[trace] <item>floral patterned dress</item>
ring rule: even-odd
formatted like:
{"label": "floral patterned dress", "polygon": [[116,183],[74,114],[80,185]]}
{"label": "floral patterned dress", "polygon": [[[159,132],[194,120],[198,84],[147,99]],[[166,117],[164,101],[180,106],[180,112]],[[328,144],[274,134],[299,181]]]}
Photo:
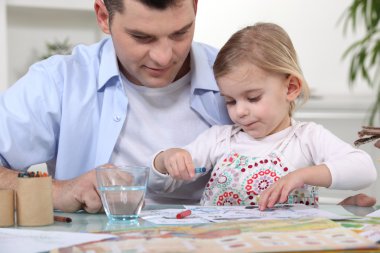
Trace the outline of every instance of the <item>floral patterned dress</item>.
{"label": "floral patterned dress", "polygon": [[[216,165],[211,173],[211,176],[207,184],[201,200],[201,205],[216,205],[220,206],[229,205],[257,205],[260,193],[278,180],[283,176],[294,170],[286,160],[282,154],[290,140],[295,136],[296,129],[302,124],[298,123],[293,128],[293,129],[285,139],[275,146],[274,150],[263,156],[255,157],[235,152],[231,152],[221,159]],[[287,203],[292,204],[301,203],[307,205],[318,205],[318,189],[314,186],[304,185],[304,187],[293,190],[288,197]]]}

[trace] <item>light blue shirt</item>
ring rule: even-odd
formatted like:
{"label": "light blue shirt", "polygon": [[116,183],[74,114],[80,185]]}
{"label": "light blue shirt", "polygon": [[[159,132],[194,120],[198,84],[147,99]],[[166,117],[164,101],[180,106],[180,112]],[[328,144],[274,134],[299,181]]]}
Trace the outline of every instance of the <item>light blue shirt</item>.
{"label": "light blue shirt", "polygon": [[[54,56],[31,66],[27,74],[19,80],[6,91],[0,94],[0,164],[6,167],[19,170],[26,170],[30,165],[48,162],[49,173],[58,179],[70,179],[78,176],[98,166],[109,162],[112,152],[121,130],[128,110],[128,100],[123,87],[115,53],[111,38],[106,38],[98,43],[88,46],[78,45],[69,56]],[[210,125],[230,123],[223,99],[219,94],[212,70],[212,66],[217,52],[214,48],[203,44],[193,42],[191,50],[192,63],[191,96],[191,107]]]}

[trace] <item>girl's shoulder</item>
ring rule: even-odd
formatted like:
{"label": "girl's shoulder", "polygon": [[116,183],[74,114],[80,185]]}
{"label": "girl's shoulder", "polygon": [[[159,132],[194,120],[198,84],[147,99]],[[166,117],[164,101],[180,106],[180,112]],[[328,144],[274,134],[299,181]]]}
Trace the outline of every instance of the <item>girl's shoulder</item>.
{"label": "girl's shoulder", "polygon": [[241,128],[235,125],[215,125],[206,130],[205,134],[206,134],[209,136],[213,136],[217,142],[221,142],[231,138],[231,137],[239,132],[240,132]]}
{"label": "girl's shoulder", "polygon": [[324,126],[315,122],[294,121],[295,124],[299,125],[298,129],[294,132],[297,136],[301,136],[313,134],[320,134],[320,133],[328,131]]}
{"label": "girl's shoulder", "polygon": [[205,131],[207,131],[214,134],[218,136],[222,136],[231,133],[232,135],[232,132],[236,132],[238,127],[234,125],[213,125],[207,130]]}
{"label": "girl's shoulder", "polygon": [[299,121],[300,126],[295,132],[295,136],[297,137],[298,141],[304,144],[310,143],[314,145],[314,144],[323,142],[323,143],[327,144],[328,143],[335,143],[342,142],[342,140],[335,134],[321,124],[319,124],[315,122],[301,122]]}

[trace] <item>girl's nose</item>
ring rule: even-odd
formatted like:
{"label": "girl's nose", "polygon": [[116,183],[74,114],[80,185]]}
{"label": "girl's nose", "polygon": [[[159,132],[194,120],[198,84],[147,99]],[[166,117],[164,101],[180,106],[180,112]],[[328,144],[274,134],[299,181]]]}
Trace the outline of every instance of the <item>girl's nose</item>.
{"label": "girl's nose", "polygon": [[248,107],[243,103],[237,103],[236,108],[236,114],[241,118],[247,116],[249,113]]}

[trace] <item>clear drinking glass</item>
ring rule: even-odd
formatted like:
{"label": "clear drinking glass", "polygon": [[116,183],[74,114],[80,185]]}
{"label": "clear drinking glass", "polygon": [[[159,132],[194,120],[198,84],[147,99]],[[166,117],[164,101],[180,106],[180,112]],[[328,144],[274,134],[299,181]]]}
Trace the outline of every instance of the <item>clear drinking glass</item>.
{"label": "clear drinking glass", "polygon": [[96,168],[96,174],[99,192],[100,192],[102,203],[109,220],[114,221],[121,221],[136,222],[143,205],[145,196],[149,173],[149,167],[121,165],[123,166],[111,165],[107,165]]}

